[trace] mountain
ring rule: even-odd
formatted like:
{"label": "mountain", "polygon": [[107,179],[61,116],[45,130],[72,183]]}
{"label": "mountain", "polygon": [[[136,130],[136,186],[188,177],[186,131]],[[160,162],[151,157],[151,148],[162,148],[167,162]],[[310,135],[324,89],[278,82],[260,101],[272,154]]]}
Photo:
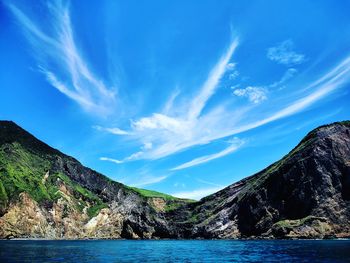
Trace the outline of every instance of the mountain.
{"label": "mountain", "polygon": [[242,180],[214,194],[203,199],[198,203],[190,205],[186,217],[192,219],[192,227],[188,230],[191,237],[218,238],[270,237],[277,238],[312,238],[341,237],[350,236],[350,121],[345,121],[319,127],[311,132],[288,154],[280,160],[258,173]]}
{"label": "mountain", "polygon": [[111,180],[105,176],[84,166],[76,160],[45,144],[12,122],[0,120],[0,238],[95,238],[275,238],[321,238],[350,236],[350,121],[340,122],[320,127],[310,132],[289,154],[260,172],[231,185],[220,191],[197,202],[190,200],[180,199],[161,193],[129,187]]}
{"label": "mountain", "polygon": [[12,122],[6,121],[0,121],[0,238],[24,237],[67,238],[159,238],[166,237],[170,230],[163,213],[190,201],[155,192],[129,187],[113,181],[101,174],[85,167],[75,159],[66,155],[42,142]]}

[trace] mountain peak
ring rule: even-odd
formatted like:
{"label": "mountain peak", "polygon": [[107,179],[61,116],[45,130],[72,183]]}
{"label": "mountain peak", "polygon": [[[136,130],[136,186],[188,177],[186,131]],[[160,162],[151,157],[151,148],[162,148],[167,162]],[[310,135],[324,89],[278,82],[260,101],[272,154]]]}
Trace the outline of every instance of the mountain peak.
{"label": "mountain peak", "polygon": [[53,148],[45,143],[41,141],[14,122],[6,120],[0,120],[0,145],[7,143],[12,143],[16,142],[20,144],[24,147],[31,151],[41,154],[50,154],[63,155],[61,152]]}

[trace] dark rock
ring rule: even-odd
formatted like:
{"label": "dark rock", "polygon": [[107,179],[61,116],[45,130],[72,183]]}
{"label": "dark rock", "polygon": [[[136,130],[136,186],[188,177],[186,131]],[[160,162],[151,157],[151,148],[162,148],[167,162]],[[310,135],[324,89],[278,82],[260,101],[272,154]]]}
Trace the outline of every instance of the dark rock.
{"label": "dark rock", "polygon": [[312,131],[288,154],[280,160],[265,169],[197,202],[191,202],[173,198],[144,196],[134,189],[113,181],[105,176],[82,165],[75,159],[64,154],[40,141],[12,122],[1,121],[0,129],[0,238],[20,237],[73,238],[130,238],[134,239],[185,238],[319,238],[350,237],[350,121],[341,122],[323,126]]}

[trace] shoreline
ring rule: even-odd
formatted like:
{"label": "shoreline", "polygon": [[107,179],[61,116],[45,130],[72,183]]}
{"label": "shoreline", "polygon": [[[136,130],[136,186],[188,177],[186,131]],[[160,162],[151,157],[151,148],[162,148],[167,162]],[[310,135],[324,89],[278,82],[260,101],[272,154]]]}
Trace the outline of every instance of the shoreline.
{"label": "shoreline", "polygon": [[255,238],[235,239],[170,239],[172,238],[166,239],[125,239],[121,238],[111,239],[96,238],[76,239],[60,239],[38,238],[20,238],[4,239],[0,239],[0,241],[329,241],[346,240],[350,240],[350,237],[340,237],[338,238],[315,239],[296,238],[290,239],[259,239]]}

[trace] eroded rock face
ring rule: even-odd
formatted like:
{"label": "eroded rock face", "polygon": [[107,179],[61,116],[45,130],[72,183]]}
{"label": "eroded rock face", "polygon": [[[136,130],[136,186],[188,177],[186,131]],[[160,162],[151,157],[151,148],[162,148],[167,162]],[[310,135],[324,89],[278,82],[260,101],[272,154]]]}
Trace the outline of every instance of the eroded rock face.
{"label": "eroded rock face", "polygon": [[103,209],[94,217],[90,219],[86,213],[81,213],[74,208],[71,204],[62,198],[57,201],[49,210],[41,206],[26,193],[21,193],[17,202],[10,205],[8,210],[0,219],[0,234],[1,238],[24,238],[28,237],[33,238],[66,239],[89,238],[120,238],[123,220],[123,216],[119,213],[115,213],[108,208]]}
{"label": "eroded rock face", "polygon": [[[350,183],[350,122],[343,122],[321,127],[308,134],[298,146],[282,159],[259,173],[230,186],[219,192],[202,200],[194,209],[194,215],[198,215],[199,219],[195,221],[195,227],[192,232],[193,236],[228,237],[265,237],[288,238],[323,238],[329,236],[350,236],[350,200],[349,195]],[[304,221],[299,225],[291,223],[281,231],[278,222],[288,222]],[[207,216],[200,218],[206,212]]]}
{"label": "eroded rock face", "polygon": [[[164,214],[165,208],[168,204],[168,200],[143,196],[136,191],[112,180],[80,164],[77,160],[62,153],[41,142],[12,122],[0,122],[0,238],[26,237],[39,238],[157,238],[168,237],[171,228]],[[173,199],[170,204],[182,204],[183,200]]]}
{"label": "eroded rock face", "polygon": [[269,231],[274,237],[281,238],[290,238],[317,239],[321,239],[334,236],[334,230],[330,221],[326,218],[322,217],[309,216],[303,219],[291,220],[284,220],[274,224]]}
{"label": "eroded rock face", "polygon": [[0,235],[2,238],[23,237],[41,237],[49,234],[55,236],[53,228],[48,224],[47,219],[47,214],[44,213],[36,203],[29,195],[25,193],[21,193],[19,196],[19,200],[15,204],[11,204],[9,209],[5,215],[0,218]]}
{"label": "eroded rock face", "polygon": [[188,238],[322,238],[350,236],[350,122],[336,123],[318,128],[307,135],[298,146],[282,159],[263,170],[197,202],[186,202],[177,199],[169,201],[161,197],[146,197],[131,189],[81,165],[77,160],[65,155],[41,142],[13,123],[0,122],[0,238],[9,238],[22,237],[59,239],[64,238],[130,238],[135,239]]}
{"label": "eroded rock face", "polygon": [[[168,233],[167,222],[163,219],[158,219],[154,217],[158,214],[147,214],[147,211],[142,211],[142,205],[139,212],[127,205],[125,206],[113,201],[108,208],[101,209],[95,217],[89,217],[86,210],[80,211],[76,208],[76,204],[72,202],[71,193],[66,189],[66,196],[59,199],[49,208],[39,204],[28,194],[24,192],[19,195],[19,199],[14,203],[11,203],[7,211],[0,219],[0,238],[24,238],[28,237],[33,238],[65,239],[102,238],[106,239],[125,238],[140,239],[161,238],[164,233]],[[156,232],[160,230],[161,236]]]}

